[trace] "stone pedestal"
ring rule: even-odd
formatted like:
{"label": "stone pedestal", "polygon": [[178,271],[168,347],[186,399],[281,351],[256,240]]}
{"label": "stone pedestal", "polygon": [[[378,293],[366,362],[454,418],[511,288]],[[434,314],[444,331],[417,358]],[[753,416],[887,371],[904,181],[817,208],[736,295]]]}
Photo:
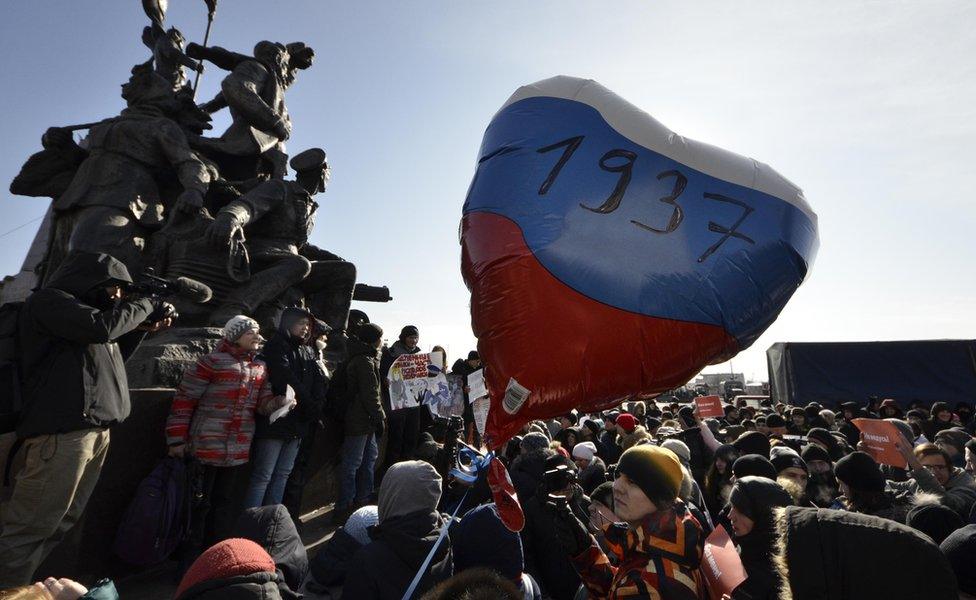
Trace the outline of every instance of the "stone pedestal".
{"label": "stone pedestal", "polygon": [[130,389],[145,388],[176,388],[181,380],[183,371],[194,364],[198,357],[214,351],[221,338],[221,329],[209,327],[175,327],[147,338],[126,363],[126,368]]}

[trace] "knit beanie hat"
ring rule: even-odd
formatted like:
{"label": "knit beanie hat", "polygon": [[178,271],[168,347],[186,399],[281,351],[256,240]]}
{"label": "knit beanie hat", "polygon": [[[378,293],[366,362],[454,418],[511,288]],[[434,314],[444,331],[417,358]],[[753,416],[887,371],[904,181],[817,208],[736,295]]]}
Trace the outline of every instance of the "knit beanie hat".
{"label": "knit beanie hat", "polygon": [[973,439],[971,435],[963,429],[959,428],[950,428],[938,432],[933,441],[938,445],[948,445],[953,447],[959,455],[963,455],[966,443]]}
{"label": "knit beanie hat", "polygon": [[888,418],[883,420],[894,424],[899,431],[910,443],[915,441],[916,436],[910,424],[902,419],[894,418]]}
{"label": "knit beanie hat", "polygon": [[771,456],[770,461],[776,469],[777,473],[781,472],[788,468],[799,468],[808,473],[808,468],[802,457],[792,449],[785,446],[777,446],[772,448],[770,452]]}
{"label": "knit beanie hat", "polygon": [[742,455],[757,454],[765,457],[769,457],[770,447],[768,438],[763,434],[757,431],[751,431],[743,434],[736,439],[732,444]]}
{"label": "knit beanie hat", "polygon": [[360,508],[351,514],[342,529],[361,545],[366,545],[370,543],[371,539],[368,532],[369,528],[377,525],[379,520],[378,513],[378,507],[375,505],[368,505]]}
{"label": "knit beanie hat", "polygon": [[185,591],[194,586],[204,582],[264,572],[274,573],[276,569],[273,559],[262,547],[253,541],[241,538],[231,538],[217,543],[200,555],[183,576],[174,598],[180,598]]}
{"label": "knit beanie hat", "polygon": [[374,323],[366,323],[361,325],[356,332],[356,337],[367,345],[373,345],[383,337],[383,329],[378,325]]}
{"label": "knit beanie hat", "polygon": [[522,439],[520,446],[524,452],[528,452],[548,447],[550,443],[549,439],[544,434],[534,431],[525,435]]}
{"label": "knit beanie hat", "polygon": [[737,480],[744,477],[751,476],[763,477],[771,480],[775,480],[777,476],[777,470],[767,458],[763,456],[755,454],[747,454],[736,459],[732,466],[732,472]]}
{"label": "knit beanie hat", "polygon": [[495,504],[489,503],[478,507],[468,512],[456,527],[457,535],[453,537],[452,546],[455,573],[476,567],[486,567],[498,572],[504,577],[512,581],[518,581],[524,569],[524,559],[522,543],[519,534],[511,531],[503,524]]}
{"label": "knit beanie hat", "polygon": [[584,419],[581,426],[587,429],[595,436],[598,436],[603,428],[602,422],[592,419]]}
{"label": "knit beanie hat", "polygon": [[626,433],[632,433],[637,426],[637,418],[628,413],[621,413],[616,420],[616,424],[623,428]]}
{"label": "knit beanie hat", "polygon": [[417,327],[413,325],[408,325],[403,327],[398,338],[402,340],[408,337],[415,336],[419,336],[419,331]]}
{"label": "knit beanie hat", "polygon": [[936,544],[941,544],[951,533],[965,525],[959,514],[949,507],[935,503],[918,504],[908,512],[906,520],[907,525],[930,536]]}
{"label": "knit beanie hat", "polygon": [[814,461],[818,461],[831,462],[830,457],[826,450],[817,445],[809,444],[801,453],[801,458],[807,463]]}
{"label": "knit beanie hat", "polygon": [[948,535],[940,545],[940,548],[948,560],[956,576],[960,591],[972,595],[976,595],[976,571],[973,567],[976,563],[976,523],[960,528]]}
{"label": "knit beanie hat", "polygon": [[244,315],[238,315],[231,318],[224,326],[222,334],[224,339],[234,344],[241,336],[250,331],[259,332],[259,324],[253,319]]}
{"label": "knit beanie hat", "polygon": [[775,412],[767,417],[766,422],[767,427],[772,428],[777,428],[786,427],[786,422],[784,418]]}
{"label": "knit beanie hat", "polygon": [[665,440],[661,443],[661,447],[671,450],[679,459],[683,463],[687,465],[691,460],[691,453],[689,448],[683,441],[671,438]]}
{"label": "knit beanie hat", "polygon": [[575,445],[572,452],[573,458],[583,459],[585,460],[592,461],[597,451],[595,444],[588,441],[578,443]]}
{"label": "knit beanie hat", "polygon": [[827,430],[822,428],[811,428],[807,434],[808,439],[815,440],[828,447],[831,448],[837,444],[831,433]]}
{"label": "knit beanie hat", "polygon": [[642,444],[628,449],[621,455],[616,472],[627,476],[629,480],[640,488],[649,499],[656,504],[673,502],[677,498],[683,478],[683,472],[678,457],[670,450],[649,444]]}
{"label": "knit beanie hat", "polygon": [[885,478],[877,462],[869,455],[860,451],[856,451],[839,460],[836,464],[834,470],[836,478],[844,483],[854,490],[868,492],[882,492],[885,487]]}
{"label": "knit beanie hat", "polygon": [[767,526],[772,522],[772,512],[774,508],[793,505],[793,500],[789,493],[777,482],[764,477],[747,476],[742,478],[737,478],[729,497],[729,502],[742,514],[757,523]]}

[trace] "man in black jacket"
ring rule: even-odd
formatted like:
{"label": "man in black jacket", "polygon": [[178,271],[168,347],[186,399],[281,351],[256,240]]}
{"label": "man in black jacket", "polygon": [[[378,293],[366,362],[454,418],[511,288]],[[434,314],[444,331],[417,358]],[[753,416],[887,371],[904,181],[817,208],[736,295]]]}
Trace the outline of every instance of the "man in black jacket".
{"label": "man in black jacket", "polygon": [[[80,517],[97,482],[109,445],[109,428],[129,416],[130,406],[124,363],[140,343],[146,329],[141,327],[160,303],[146,298],[122,298],[122,288],[133,282],[124,264],[104,253],[70,253],[46,285],[28,298],[20,315],[19,338],[22,355],[24,405],[16,431],[22,441],[25,465],[16,478],[12,496],[3,513],[0,540],[0,589],[29,583],[35,569]],[[168,320],[150,325],[149,330],[156,330],[169,324]]]}

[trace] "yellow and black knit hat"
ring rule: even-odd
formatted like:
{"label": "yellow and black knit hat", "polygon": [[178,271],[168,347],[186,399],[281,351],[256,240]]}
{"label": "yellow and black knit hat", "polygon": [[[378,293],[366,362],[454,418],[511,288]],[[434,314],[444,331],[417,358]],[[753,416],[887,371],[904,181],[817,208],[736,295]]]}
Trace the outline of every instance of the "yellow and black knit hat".
{"label": "yellow and black knit hat", "polygon": [[677,498],[683,478],[683,474],[678,457],[670,450],[649,444],[643,444],[632,447],[623,453],[618,463],[616,472],[627,476],[629,480],[639,487],[651,501],[657,504],[663,502],[672,502]]}

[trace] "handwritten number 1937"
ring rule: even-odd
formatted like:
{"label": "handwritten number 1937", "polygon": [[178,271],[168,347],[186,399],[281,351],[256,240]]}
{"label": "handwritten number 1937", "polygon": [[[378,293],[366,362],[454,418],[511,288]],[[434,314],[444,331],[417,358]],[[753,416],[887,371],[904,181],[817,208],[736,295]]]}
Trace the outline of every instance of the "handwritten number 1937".
{"label": "handwritten number 1937", "polygon": [[[599,206],[594,208],[580,203],[581,207],[589,211],[600,214],[608,214],[614,212],[620,205],[632,178],[634,164],[638,154],[624,149],[613,149],[604,154],[598,163],[602,170],[620,174],[617,184],[607,199]],[[721,234],[720,238],[697,259],[699,263],[703,262],[732,237],[753,245],[755,241],[737,230],[754,209],[742,201],[719,194],[706,192],[702,195],[705,199],[737,205],[744,210],[736,222],[729,228],[711,221],[708,226],[709,231]],[[668,234],[674,232],[683,221],[684,211],[677,201],[687,186],[688,179],[677,170],[668,170],[657,175],[657,179],[674,178],[674,183],[670,194],[659,199],[662,203],[670,205],[674,208],[667,224],[663,230],[635,220],[630,222],[639,228],[658,234]],[[560,148],[566,148],[538,190],[538,196],[546,195],[553,185],[563,168],[582,143],[584,136],[576,136],[538,149],[537,153],[544,154]],[[610,164],[615,159],[624,159],[623,164]]]}

